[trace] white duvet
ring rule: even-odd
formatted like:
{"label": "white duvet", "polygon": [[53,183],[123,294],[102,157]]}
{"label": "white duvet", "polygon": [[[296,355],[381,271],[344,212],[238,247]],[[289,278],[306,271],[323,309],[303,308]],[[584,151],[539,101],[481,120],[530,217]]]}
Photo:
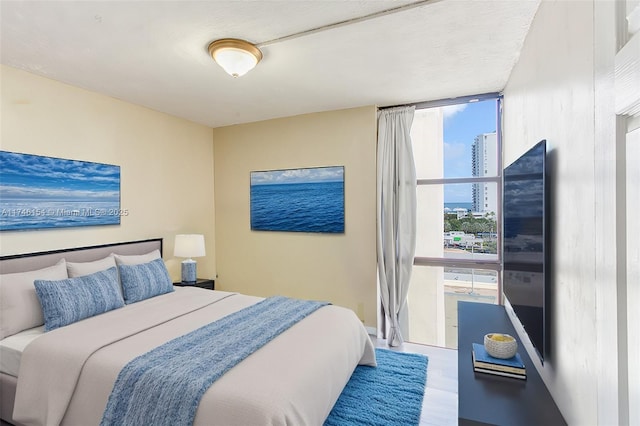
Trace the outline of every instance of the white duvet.
{"label": "white duvet", "polygon": [[[69,425],[86,426],[99,424],[109,395],[119,372],[130,360],[165,342],[238,310],[258,302],[261,298],[230,293],[189,288],[182,288],[172,293],[156,297],[49,332],[32,342],[22,354],[13,420],[26,425]],[[329,305],[318,310],[286,331],[243,361],[215,382],[205,394],[198,409],[194,425],[322,425],[357,364],[375,365],[375,352],[363,326],[353,312],[345,308]]]}

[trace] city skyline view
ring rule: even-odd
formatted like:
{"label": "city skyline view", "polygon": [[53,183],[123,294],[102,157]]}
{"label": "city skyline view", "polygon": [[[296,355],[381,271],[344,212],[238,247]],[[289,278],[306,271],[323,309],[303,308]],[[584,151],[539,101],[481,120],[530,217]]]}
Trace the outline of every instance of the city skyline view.
{"label": "city skyline view", "polygon": [[[497,100],[491,100],[442,107],[444,121],[443,125],[444,151],[444,178],[472,177],[472,147],[475,137],[482,134],[495,132],[497,125],[497,113],[496,108]],[[472,204],[472,184],[446,184],[444,190],[444,201],[446,207],[452,208],[453,204],[465,203]]]}

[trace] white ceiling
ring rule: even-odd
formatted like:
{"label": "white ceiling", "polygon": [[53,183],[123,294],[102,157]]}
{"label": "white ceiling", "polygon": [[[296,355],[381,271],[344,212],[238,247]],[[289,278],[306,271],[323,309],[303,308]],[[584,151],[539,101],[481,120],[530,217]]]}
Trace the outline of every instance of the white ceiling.
{"label": "white ceiling", "polygon": [[[505,86],[540,0],[369,0],[173,1],[2,1],[0,5],[1,42],[0,53],[3,64],[94,91],[213,127],[308,113],[369,105],[385,106],[500,91]],[[413,7],[261,47],[265,58],[245,76],[235,79],[226,74],[208,55],[207,45],[215,39],[233,37],[260,43],[335,23],[350,20],[414,3]]]}

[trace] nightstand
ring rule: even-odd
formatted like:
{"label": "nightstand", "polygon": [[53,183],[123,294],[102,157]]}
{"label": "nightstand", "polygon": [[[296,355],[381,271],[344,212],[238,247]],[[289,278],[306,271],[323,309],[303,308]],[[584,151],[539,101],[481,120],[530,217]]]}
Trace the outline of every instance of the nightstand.
{"label": "nightstand", "polygon": [[173,283],[174,286],[185,287],[196,287],[210,290],[214,290],[215,281],[211,279],[196,279],[198,280],[194,283],[176,282]]}

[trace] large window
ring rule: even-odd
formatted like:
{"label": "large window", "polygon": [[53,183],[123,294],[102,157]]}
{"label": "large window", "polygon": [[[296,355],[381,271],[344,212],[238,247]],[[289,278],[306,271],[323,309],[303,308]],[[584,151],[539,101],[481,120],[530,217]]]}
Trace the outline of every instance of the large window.
{"label": "large window", "polygon": [[408,300],[409,329],[406,337],[408,341],[456,348],[457,344],[457,301],[464,300],[485,303],[500,303],[500,274],[501,184],[500,97],[494,94],[470,98],[461,98],[454,101],[427,103],[417,106],[411,132],[417,176],[417,236],[416,253]]}

